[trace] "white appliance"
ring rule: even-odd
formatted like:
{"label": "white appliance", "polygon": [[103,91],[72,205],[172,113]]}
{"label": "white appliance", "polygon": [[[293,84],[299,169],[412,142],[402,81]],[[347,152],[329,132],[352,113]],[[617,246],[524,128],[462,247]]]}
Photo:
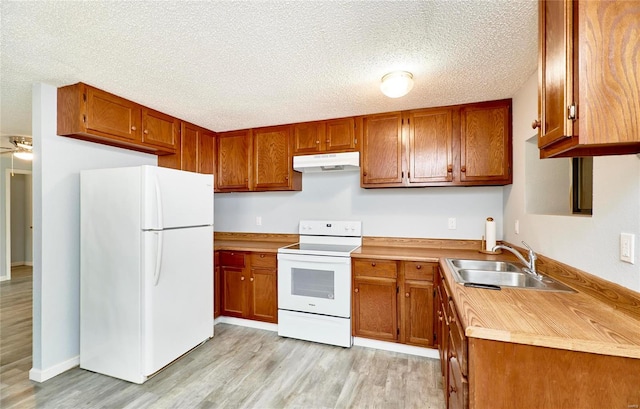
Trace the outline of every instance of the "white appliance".
{"label": "white appliance", "polygon": [[350,253],[362,245],[361,221],[316,221],[304,220],[299,223],[300,242],[278,249],[278,334],[282,336],[346,347],[352,346],[351,325],[351,262]]}
{"label": "white appliance", "polygon": [[312,173],[310,172],[341,171],[359,171],[360,156],[359,152],[345,152],[341,153],[337,153],[310,155],[293,156],[293,167],[295,171]]}
{"label": "white appliance", "polygon": [[137,383],[143,383],[153,374],[185,353],[213,336],[213,176],[150,166],[82,171],[80,175],[81,201],[80,348],[80,368]]}

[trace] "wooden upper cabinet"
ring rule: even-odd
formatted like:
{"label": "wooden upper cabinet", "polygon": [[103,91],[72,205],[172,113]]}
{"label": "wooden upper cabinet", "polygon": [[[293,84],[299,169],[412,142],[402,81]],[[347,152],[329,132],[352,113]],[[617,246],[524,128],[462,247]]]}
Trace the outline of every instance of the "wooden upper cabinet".
{"label": "wooden upper cabinet", "polygon": [[160,155],[169,155],[177,153],[179,145],[179,120],[164,114],[146,108],[138,104],[115,95],[82,83],[58,88],[57,125],[57,134],[63,136],[67,136],[98,143]]}
{"label": "wooden upper cabinet", "polygon": [[297,155],[304,154],[316,154],[321,153],[357,151],[359,145],[356,130],[356,121],[353,117],[330,120],[293,124],[293,154]]}
{"label": "wooden upper cabinet", "polygon": [[539,6],[539,42],[540,53],[539,82],[539,100],[540,132],[537,145],[542,148],[574,134],[574,120],[569,119],[568,106],[577,103],[577,99],[573,92],[574,76],[574,59],[577,54],[573,51],[574,40],[573,1],[540,1]]}
{"label": "wooden upper cabinet", "polygon": [[199,127],[183,122],[181,126],[180,139],[181,137],[181,169],[186,171],[197,172],[198,168],[198,142],[200,131]]}
{"label": "wooden upper cabinet", "polygon": [[295,186],[297,190],[301,190],[301,174],[293,171],[292,165],[291,142],[291,126],[283,126],[253,129],[253,141],[254,173],[252,190],[286,190]]}
{"label": "wooden upper cabinet", "polygon": [[355,137],[355,123],[354,118],[344,118],[342,119],[338,119],[325,121],[326,132],[325,137],[325,151],[330,152],[351,151],[355,150],[357,141]]}
{"label": "wooden upper cabinet", "polygon": [[219,191],[249,191],[251,185],[249,180],[252,160],[252,134],[251,130],[244,130],[221,133],[217,135],[217,181],[216,185]]}
{"label": "wooden upper cabinet", "polygon": [[387,114],[371,115],[363,118],[363,136],[361,182],[362,187],[381,187],[402,186],[403,182],[402,143],[402,116],[400,112],[396,112]]}
{"label": "wooden upper cabinet", "polygon": [[640,8],[635,1],[577,1],[539,1],[539,116],[532,125],[539,128],[538,143],[541,157],[572,157],[640,153],[640,56],[628,51],[640,48]]}
{"label": "wooden upper cabinet", "polygon": [[142,142],[149,145],[153,145],[168,149],[176,150],[180,124],[179,120],[166,114],[143,107],[142,112]]}
{"label": "wooden upper cabinet", "polygon": [[216,134],[213,132],[205,129],[201,129],[198,135],[197,164],[198,162],[197,171],[198,173],[209,174],[215,174],[216,164]]}
{"label": "wooden upper cabinet", "polygon": [[409,130],[409,163],[408,178],[410,183],[451,182],[453,178],[453,109],[440,108],[415,111],[409,111],[407,118]]}
{"label": "wooden upper cabinet", "polygon": [[460,114],[461,129],[460,140],[461,149],[460,164],[460,181],[467,184],[500,185],[512,183],[511,165],[512,161],[511,136],[511,99],[462,106]]}
{"label": "wooden upper cabinet", "polygon": [[293,139],[294,143],[293,154],[316,154],[322,152],[324,148],[325,135],[326,127],[324,122],[309,122],[305,123],[293,124]]}
{"label": "wooden upper cabinet", "polygon": [[98,89],[86,86],[86,130],[107,136],[121,138],[129,141],[142,142],[140,127],[141,113],[141,107],[135,103]]}

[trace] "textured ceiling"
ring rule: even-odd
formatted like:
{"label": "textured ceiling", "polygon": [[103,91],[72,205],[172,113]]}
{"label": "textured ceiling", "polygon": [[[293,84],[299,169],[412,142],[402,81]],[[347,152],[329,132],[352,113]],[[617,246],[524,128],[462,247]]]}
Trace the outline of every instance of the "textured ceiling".
{"label": "textured ceiling", "polygon": [[[31,2],[1,0],[1,34],[1,135],[10,135],[31,135],[31,85],[37,81],[59,86],[82,81],[172,115],[217,131],[511,97],[537,67],[537,3],[533,1],[368,1],[364,2],[308,1],[241,1]],[[413,72],[416,84],[410,94],[400,99],[389,99],[379,92],[379,79],[387,72],[399,69]]]}

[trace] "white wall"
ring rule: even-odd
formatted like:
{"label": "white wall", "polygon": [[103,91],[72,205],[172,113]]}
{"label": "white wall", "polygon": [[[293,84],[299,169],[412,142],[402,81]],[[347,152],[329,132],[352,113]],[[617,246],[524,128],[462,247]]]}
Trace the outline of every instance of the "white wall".
{"label": "white wall", "polygon": [[[6,265],[7,253],[6,245],[5,241],[7,237],[6,214],[6,171],[12,169],[11,155],[6,154],[0,156],[0,243],[0,281],[7,278],[8,274]],[[14,158],[13,164],[13,168],[17,169],[30,171],[32,166],[30,161],[19,160]]]}
{"label": "white wall", "polygon": [[[359,172],[303,173],[303,190],[299,192],[275,192],[215,194],[215,230],[227,232],[253,232],[298,233],[298,221],[302,219],[359,220],[363,221],[363,235],[368,236],[448,238],[455,239],[480,239],[484,232],[484,220],[491,215],[497,222],[498,238],[501,240],[503,187],[461,187],[360,189]],[[449,217],[457,218],[457,230],[449,230],[447,223]],[[256,226],[256,216],[262,217],[262,226]]]}
{"label": "white wall", "polygon": [[55,87],[45,84],[33,84],[33,133],[34,141],[33,184],[34,261],[33,294],[33,368],[30,373],[30,379],[43,381],[78,364],[79,344],[79,262],[80,258],[79,223],[79,172],[84,169],[157,164],[156,156],[81,141],[56,135],[56,114],[57,92]]}
{"label": "white wall", "polygon": [[[525,168],[525,141],[535,134],[530,125],[533,119],[537,118],[537,74],[534,74],[513,98],[513,140],[514,184],[505,188],[504,217],[504,240],[517,244],[524,240],[540,253],[636,291],[640,291],[640,158],[636,155],[594,157],[593,217],[530,214],[526,212],[525,173],[530,170]],[[621,232],[635,233],[636,237],[635,245],[636,265],[619,261],[619,238]],[[520,223],[520,235],[514,233],[514,224],[517,219]]]}

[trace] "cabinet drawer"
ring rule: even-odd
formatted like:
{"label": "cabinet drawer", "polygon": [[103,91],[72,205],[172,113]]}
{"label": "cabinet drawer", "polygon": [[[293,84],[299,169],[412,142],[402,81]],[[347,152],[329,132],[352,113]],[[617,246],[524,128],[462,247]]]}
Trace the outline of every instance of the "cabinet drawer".
{"label": "cabinet drawer", "polygon": [[422,280],[433,281],[435,268],[437,268],[437,263],[414,262],[406,261],[402,263],[403,265],[405,277],[406,280]]}
{"label": "cabinet drawer", "polygon": [[225,266],[234,267],[244,268],[245,264],[245,253],[239,252],[234,252],[224,251],[220,253],[220,262],[221,266]]}
{"label": "cabinet drawer", "polygon": [[266,253],[251,253],[250,257],[251,261],[251,266],[254,267],[270,268],[275,269],[277,266],[277,259],[276,254]]}
{"label": "cabinet drawer", "polygon": [[353,272],[355,276],[367,276],[374,277],[397,278],[397,265],[396,261],[363,259],[364,260],[353,260]]}
{"label": "cabinet drawer", "polygon": [[450,332],[451,348],[450,348],[452,356],[456,357],[459,363],[461,372],[466,376],[467,374],[467,342],[466,337],[463,331],[461,323],[460,323],[452,301],[449,301],[449,316]]}
{"label": "cabinet drawer", "polygon": [[449,403],[448,407],[451,408],[469,409],[469,386],[468,379],[461,372],[461,367],[456,357],[449,357],[449,370],[448,372],[449,380],[448,384],[450,389],[445,393],[448,393],[449,399],[448,398]]}

